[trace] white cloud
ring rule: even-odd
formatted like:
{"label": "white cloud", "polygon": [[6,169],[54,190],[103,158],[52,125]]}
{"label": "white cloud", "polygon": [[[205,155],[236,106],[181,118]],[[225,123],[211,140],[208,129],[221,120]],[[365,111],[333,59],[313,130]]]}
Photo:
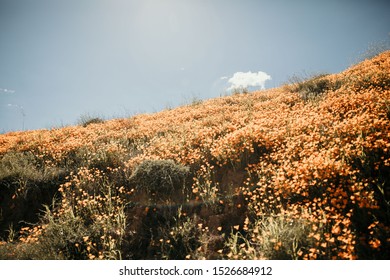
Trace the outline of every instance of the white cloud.
{"label": "white cloud", "polygon": [[271,76],[266,73],[261,71],[253,73],[250,71],[248,72],[237,72],[227,81],[232,85],[227,89],[230,90],[251,87],[259,87],[262,89],[266,88],[265,87],[265,83],[267,80],[271,80]]}
{"label": "white cloud", "polygon": [[219,79],[223,80],[228,79],[228,77],[226,76],[224,76]]}

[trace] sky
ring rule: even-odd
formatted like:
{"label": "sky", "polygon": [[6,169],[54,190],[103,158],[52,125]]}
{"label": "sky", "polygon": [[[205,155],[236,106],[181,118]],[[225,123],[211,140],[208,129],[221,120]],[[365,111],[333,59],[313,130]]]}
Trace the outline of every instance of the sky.
{"label": "sky", "polygon": [[344,70],[358,61],[367,49],[390,39],[390,1],[368,0],[293,0],[79,0],[0,0],[0,133],[23,130],[50,128],[76,124],[83,115],[95,116],[107,119],[132,116],[141,113],[152,113],[186,104],[194,100],[204,100],[225,95],[237,88],[262,89],[276,87],[287,82],[291,76],[317,73],[336,73]]}

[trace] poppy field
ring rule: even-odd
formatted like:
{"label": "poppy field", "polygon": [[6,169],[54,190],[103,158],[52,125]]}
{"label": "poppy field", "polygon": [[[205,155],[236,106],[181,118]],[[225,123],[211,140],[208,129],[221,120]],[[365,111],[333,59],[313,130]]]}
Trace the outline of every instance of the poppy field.
{"label": "poppy field", "polygon": [[232,95],[203,101],[155,113],[53,129],[0,134],[0,259],[305,259],[390,259],[390,50],[353,66],[341,73],[317,76],[292,82],[278,88]]}

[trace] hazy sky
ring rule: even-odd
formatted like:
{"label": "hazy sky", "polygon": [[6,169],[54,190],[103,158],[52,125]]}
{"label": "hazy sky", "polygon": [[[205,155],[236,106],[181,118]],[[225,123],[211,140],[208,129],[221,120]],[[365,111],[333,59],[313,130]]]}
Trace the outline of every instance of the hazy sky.
{"label": "hazy sky", "polygon": [[153,112],[183,104],[194,98],[205,99],[217,97],[236,86],[244,84],[268,88],[278,86],[294,74],[326,72],[331,73],[340,72],[353,64],[370,45],[389,40],[390,24],[390,1],[362,0],[293,0],[83,0],[0,0],[0,133],[13,130],[45,128],[75,123],[82,114],[99,115],[106,118],[119,117],[146,112]]}

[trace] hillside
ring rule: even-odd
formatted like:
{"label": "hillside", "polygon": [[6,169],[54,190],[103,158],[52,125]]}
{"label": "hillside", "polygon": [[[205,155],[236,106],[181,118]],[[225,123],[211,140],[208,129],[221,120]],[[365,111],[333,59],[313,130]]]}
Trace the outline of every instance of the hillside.
{"label": "hillside", "polygon": [[7,133],[0,136],[0,259],[390,259],[390,55],[388,51],[337,74],[318,76],[273,89],[212,99],[153,114],[57,129]]}

